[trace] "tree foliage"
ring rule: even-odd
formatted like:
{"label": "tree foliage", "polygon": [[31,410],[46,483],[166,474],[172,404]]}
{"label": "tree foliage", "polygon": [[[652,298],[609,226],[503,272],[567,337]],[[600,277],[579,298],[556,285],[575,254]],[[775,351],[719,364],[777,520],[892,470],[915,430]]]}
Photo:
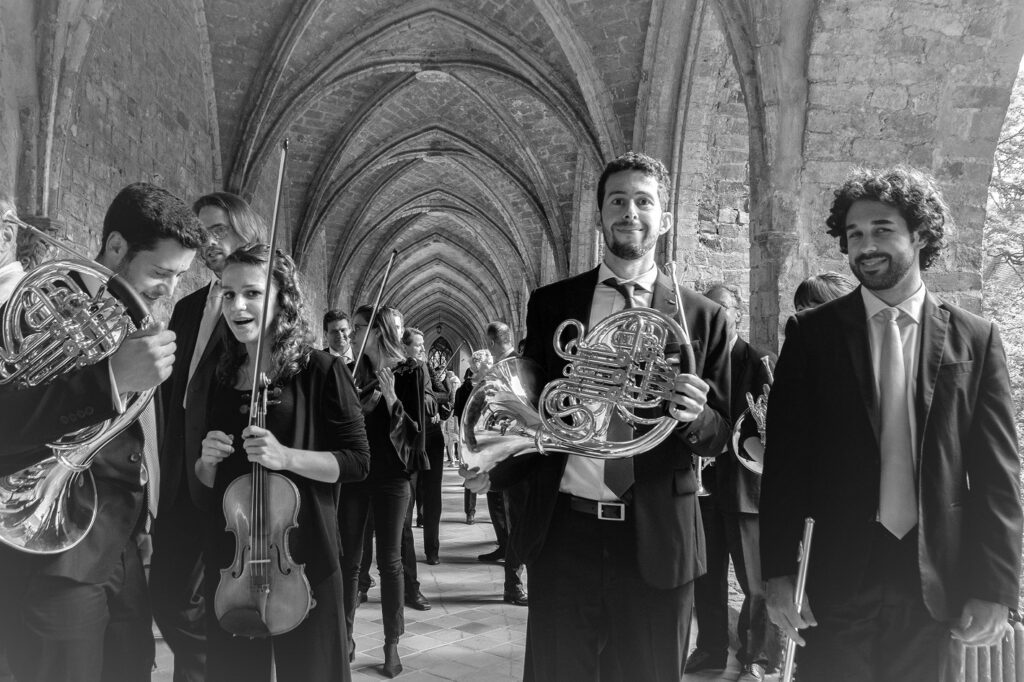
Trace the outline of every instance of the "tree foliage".
{"label": "tree foliage", "polygon": [[993,176],[990,184],[984,238],[983,288],[985,314],[998,324],[1008,358],[1011,386],[1013,391],[1018,439],[1024,442],[1024,329],[1024,306],[1020,303],[1024,295],[1024,64],[1021,65],[994,156]]}

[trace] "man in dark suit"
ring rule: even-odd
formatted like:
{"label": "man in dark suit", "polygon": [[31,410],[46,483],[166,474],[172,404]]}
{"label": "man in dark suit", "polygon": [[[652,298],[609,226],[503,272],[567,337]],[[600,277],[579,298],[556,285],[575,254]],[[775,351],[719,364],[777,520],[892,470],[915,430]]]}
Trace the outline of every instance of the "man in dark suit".
{"label": "man in dark suit", "polygon": [[221,312],[220,275],[228,255],[243,245],[260,240],[266,232],[263,221],[242,198],[229,193],[217,192],[200,197],[191,207],[211,238],[202,251],[202,258],[212,274],[211,282],[177,302],[169,326],[177,336],[179,360],[170,378],[161,388],[166,417],[160,453],[163,474],[161,484],[161,507],[153,530],[154,552],[151,563],[150,582],[155,620],[174,654],[174,682],[201,682],[205,676],[205,627],[201,560],[202,528],[198,504],[203,494],[193,469],[200,455],[207,398],[222,345],[221,338],[227,331]]}
{"label": "man in dark suit", "polygon": [[[771,618],[804,648],[797,659],[800,680],[936,680],[950,634],[971,647],[997,643],[1007,628],[1008,609],[1018,606],[1022,526],[1018,457],[1006,360],[996,327],[988,321],[932,296],[920,276],[939,256],[949,212],[933,179],[914,169],[898,168],[876,173],[857,171],[836,193],[827,224],[862,286],[850,294],[798,315],[789,323],[769,402],[766,465],[762,483],[761,520],[763,569]],[[805,517],[815,518],[805,610],[799,615],[793,605],[798,546]]]}
{"label": "man in dark suit", "polygon": [[524,357],[539,364],[542,383],[562,377],[566,362],[553,348],[554,331],[562,322],[574,318],[589,328],[625,307],[653,307],[678,320],[677,303],[682,309],[692,338],[696,365],[675,376],[672,397],[654,414],[676,422],[666,439],[636,457],[609,461],[555,453],[531,453],[502,461],[489,473],[467,472],[467,484],[484,491],[492,480],[499,490],[521,480],[528,486],[521,522],[513,528],[512,542],[528,568],[530,598],[525,670],[525,680],[641,679],[651,681],[679,680],[688,646],[693,580],[704,572],[704,542],[696,496],[693,455],[718,456],[729,434],[728,409],[729,378],[726,321],[722,308],[686,288],[677,302],[670,281],[654,267],[657,239],[671,229],[672,215],[665,210],[670,177],[660,161],[630,152],[610,162],[598,183],[599,223],[607,249],[601,266],[581,275],[540,288],[530,296]]}
{"label": "man in dark suit", "polygon": [[[461,422],[466,402],[475,385],[473,377],[481,377],[493,364],[493,357],[487,349],[480,349],[472,353],[471,360],[471,365],[466,371],[462,384],[456,392],[453,408],[453,414],[458,423],[457,428],[461,430]],[[475,524],[475,518],[477,502],[477,494],[467,487],[464,491],[464,509],[467,525]]]}
{"label": "man in dark suit", "polygon": [[[703,481],[710,494],[699,499],[706,540],[707,573],[695,582],[694,592],[695,612],[698,628],[697,647],[688,658],[685,673],[724,668],[728,657],[728,569],[730,556],[744,597],[737,624],[737,632],[740,645],[737,657],[742,667],[739,682],[756,682],[762,679],[776,657],[777,633],[768,620],[760,571],[758,510],[760,493],[760,475],[741,464],[731,438],[727,451],[704,469]],[[775,360],[774,355],[759,351],[738,335],[736,327],[740,312],[740,291],[734,286],[716,282],[706,290],[705,296],[722,306],[726,313],[730,344],[731,398],[730,419],[735,423],[748,407],[747,395],[762,396],[763,386],[771,383],[771,368]],[[753,436],[756,447],[761,448],[756,429]]]}
{"label": "man in dark suit", "polygon": [[[157,412],[152,405],[97,453],[90,468],[99,496],[95,522],[80,544],[60,553],[46,556],[21,554],[5,549],[0,552],[0,564],[5,570],[3,616],[11,624],[8,654],[16,679],[23,682],[60,681],[75,682],[149,680],[154,658],[150,608],[138,542],[155,510],[160,470],[157,455]],[[33,413],[27,421],[5,410],[2,432],[27,449],[9,458],[5,449],[0,475],[6,475],[50,454],[43,444],[53,438],[54,423],[64,424],[64,433],[101,421],[124,409],[122,394],[151,389],[169,376],[174,361],[175,335],[158,325],[134,335],[108,359],[65,374],[47,386],[4,394],[22,397]],[[152,185],[139,182],[120,191],[106,213],[98,262],[121,275],[150,305],[171,297],[179,277],[186,272],[205,237],[197,220],[179,199]],[[83,280],[81,285],[94,294],[98,285]]]}

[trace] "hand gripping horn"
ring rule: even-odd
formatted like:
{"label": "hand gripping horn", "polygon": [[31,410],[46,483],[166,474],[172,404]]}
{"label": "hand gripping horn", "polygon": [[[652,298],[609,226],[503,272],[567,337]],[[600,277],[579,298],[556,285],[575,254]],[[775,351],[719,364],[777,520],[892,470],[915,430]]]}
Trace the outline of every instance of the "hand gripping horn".
{"label": "hand gripping horn", "polygon": [[[3,311],[0,329],[0,391],[41,385],[61,375],[95,363],[113,354],[130,334],[152,323],[146,303],[124,279],[97,263],[84,258],[65,245],[19,220],[8,210],[1,219],[11,223],[72,254],[77,258],[47,262],[31,270],[19,283]],[[30,554],[56,554],[76,546],[90,530],[96,517],[97,493],[91,473],[87,471],[96,453],[138,417],[153,397],[154,389],[128,395],[124,412],[107,421],[68,434],[47,445],[48,454],[31,466],[0,478],[0,543]],[[82,276],[102,283],[93,295],[82,284]]]}

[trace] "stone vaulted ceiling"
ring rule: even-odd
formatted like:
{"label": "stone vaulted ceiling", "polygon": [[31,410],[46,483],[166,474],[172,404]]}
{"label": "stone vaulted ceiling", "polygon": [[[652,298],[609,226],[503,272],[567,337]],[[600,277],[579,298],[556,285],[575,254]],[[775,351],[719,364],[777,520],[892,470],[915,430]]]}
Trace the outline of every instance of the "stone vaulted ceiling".
{"label": "stone vaulted ceiling", "polygon": [[225,186],[246,196],[265,194],[274,184],[280,140],[290,139],[285,198],[292,250],[301,264],[320,257],[326,270],[326,302],[350,309],[372,300],[389,254],[399,253],[385,299],[401,307],[409,323],[427,330],[429,343],[439,322],[452,347],[463,341],[478,347],[487,320],[519,321],[528,291],[542,283],[541,264],[549,262],[559,277],[570,273],[570,237],[579,212],[573,203],[580,168],[599,168],[604,159],[624,150],[632,134],[651,0],[553,2],[548,0],[412,2],[405,0],[205,0]]}

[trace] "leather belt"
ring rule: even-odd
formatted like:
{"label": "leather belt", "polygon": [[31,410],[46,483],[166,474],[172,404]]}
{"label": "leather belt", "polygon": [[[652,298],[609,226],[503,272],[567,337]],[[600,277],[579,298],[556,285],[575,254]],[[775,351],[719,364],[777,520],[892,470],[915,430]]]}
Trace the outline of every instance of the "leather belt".
{"label": "leather belt", "polygon": [[627,505],[623,502],[601,502],[579,497],[572,495],[568,495],[570,508],[574,511],[594,516],[599,520],[610,521],[625,521]]}

